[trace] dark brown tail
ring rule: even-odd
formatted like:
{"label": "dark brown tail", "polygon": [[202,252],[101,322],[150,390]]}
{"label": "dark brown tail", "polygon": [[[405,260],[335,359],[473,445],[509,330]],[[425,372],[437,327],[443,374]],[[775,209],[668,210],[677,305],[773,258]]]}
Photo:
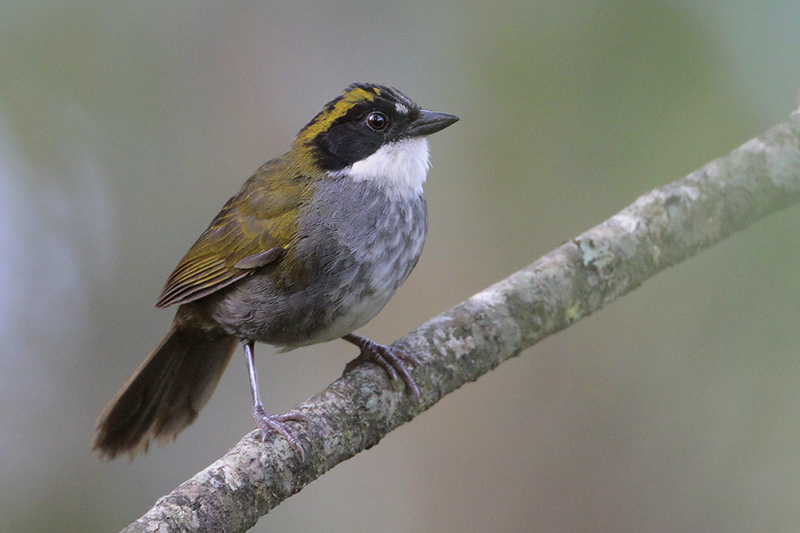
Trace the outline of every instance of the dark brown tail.
{"label": "dark brown tail", "polygon": [[238,343],[234,337],[223,335],[210,336],[201,331],[184,329],[174,324],[160,345],[156,348],[106,407],[98,420],[93,446],[105,457],[111,459],[121,453],[129,453],[132,459],[139,451],[146,451],[151,440],[155,438],[161,445],[173,440],[180,431],[193,422],[214,391]]}

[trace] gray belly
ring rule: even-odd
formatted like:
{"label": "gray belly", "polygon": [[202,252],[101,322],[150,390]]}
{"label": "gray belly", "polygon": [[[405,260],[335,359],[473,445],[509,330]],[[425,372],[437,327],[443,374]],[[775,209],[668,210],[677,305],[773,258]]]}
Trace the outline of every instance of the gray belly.
{"label": "gray belly", "polygon": [[321,183],[315,198],[324,200],[310,205],[300,222],[297,256],[303,267],[303,275],[288,286],[276,286],[268,268],[238,282],[209,300],[212,317],[229,333],[243,339],[254,340],[280,346],[285,350],[338,338],[364,325],[382,309],[413,269],[422,251],[427,229],[426,203],[423,196],[390,198],[380,189],[367,182],[338,180]]}

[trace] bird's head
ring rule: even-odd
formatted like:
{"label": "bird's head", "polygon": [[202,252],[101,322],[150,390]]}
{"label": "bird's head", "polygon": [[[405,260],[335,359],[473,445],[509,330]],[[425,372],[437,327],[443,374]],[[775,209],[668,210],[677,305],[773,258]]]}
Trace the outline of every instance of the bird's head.
{"label": "bird's head", "polygon": [[330,102],[300,131],[293,145],[293,151],[330,176],[369,181],[404,192],[420,192],[429,166],[428,144],[425,137],[449,126],[459,120],[455,115],[425,110],[394,88],[373,84],[357,83],[347,88],[343,94]]}

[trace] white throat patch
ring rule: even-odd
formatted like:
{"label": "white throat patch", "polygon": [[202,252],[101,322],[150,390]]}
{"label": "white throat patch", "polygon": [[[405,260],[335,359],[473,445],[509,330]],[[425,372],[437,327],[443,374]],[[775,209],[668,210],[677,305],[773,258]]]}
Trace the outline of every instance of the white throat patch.
{"label": "white throat patch", "polygon": [[387,193],[396,194],[400,196],[417,195],[422,193],[422,186],[426,179],[428,170],[430,166],[427,138],[411,138],[384,145],[372,155],[341,170],[329,173],[334,177],[346,176],[357,181],[371,181],[386,188]]}

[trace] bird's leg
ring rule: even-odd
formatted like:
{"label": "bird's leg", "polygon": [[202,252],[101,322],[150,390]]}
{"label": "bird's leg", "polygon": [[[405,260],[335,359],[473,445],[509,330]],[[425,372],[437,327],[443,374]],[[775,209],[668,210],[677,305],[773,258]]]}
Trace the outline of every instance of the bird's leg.
{"label": "bird's leg", "polygon": [[283,423],[287,421],[297,421],[308,422],[309,420],[307,416],[301,413],[292,412],[280,415],[270,415],[265,412],[261,401],[256,367],[254,357],[254,341],[244,341],[243,345],[247,362],[254,407],[253,413],[253,417],[256,424],[262,431],[262,441],[266,440],[267,432],[271,430],[280,434],[288,441],[290,445],[300,456],[303,461],[305,460],[305,453],[300,443],[288,430],[288,428]]}
{"label": "bird's leg", "polygon": [[358,346],[361,351],[359,356],[348,363],[345,368],[344,375],[362,364],[368,362],[373,362],[379,365],[389,376],[392,381],[397,381],[399,372],[408,388],[418,400],[420,396],[419,389],[414,379],[409,372],[407,364],[415,365],[419,361],[412,355],[400,349],[379,344],[367,338],[351,333],[342,337],[342,339]]}

